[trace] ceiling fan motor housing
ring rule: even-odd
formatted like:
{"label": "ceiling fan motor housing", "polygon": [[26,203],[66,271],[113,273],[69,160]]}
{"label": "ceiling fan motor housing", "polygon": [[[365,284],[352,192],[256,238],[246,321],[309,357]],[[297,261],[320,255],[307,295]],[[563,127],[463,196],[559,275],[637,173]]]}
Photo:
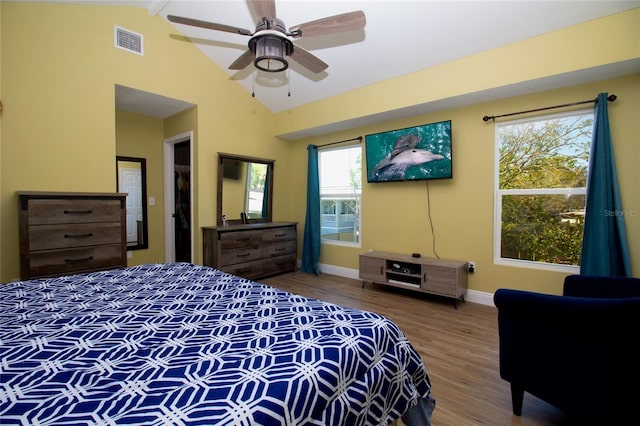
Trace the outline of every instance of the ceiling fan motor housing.
{"label": "ceiling fan motor housing", "polygon": [[261,30],[250,39],[248,44],[249,48],[254,55],[254,65],[259,69],[268,72],[277,72],[285,70],[289,67],[286,57],[291,55],[294,47],[293,44],[286,35],[278,31],[270,30]]}
{"label": "ceiling fan motor housing", "polygon": [[262,17],[260,22],[257,25],[255,31],[256,35],[259,31],[268,30],[278,31],[284,34],[287,34],[286,28],[284,23],[281,19],[277,18],[272,18]]}

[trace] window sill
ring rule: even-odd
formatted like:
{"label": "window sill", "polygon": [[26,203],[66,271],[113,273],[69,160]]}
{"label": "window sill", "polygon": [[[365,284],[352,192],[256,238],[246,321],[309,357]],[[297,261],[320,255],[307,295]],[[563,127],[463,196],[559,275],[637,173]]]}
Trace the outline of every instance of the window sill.
{"label": "window sill", "polygon": [[580,272],[580,267],[573,265],[567,265],[530,261],[513,259],[499,258],[494,258],[494,264],[504,266],[520,267],[521,268],[534,269],[558,272],[576,274]]}

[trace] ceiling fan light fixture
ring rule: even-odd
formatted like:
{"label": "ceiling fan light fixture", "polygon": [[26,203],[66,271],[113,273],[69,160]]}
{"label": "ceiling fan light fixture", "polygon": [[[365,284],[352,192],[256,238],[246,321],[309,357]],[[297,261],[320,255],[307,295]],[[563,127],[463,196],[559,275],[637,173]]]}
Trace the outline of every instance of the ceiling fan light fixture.
{"label": "ceiling fan light fixture", "polygon": [[250,39],[249,46],[255,55],[254,64],[260,70],[268,72],[278,72],[286,70],[289,64],[286,58],[292,53],[293,47],[293,43],[288,39],[279,35],[269,34],[262,34]]}
{"label": "ceiling fan light fixture", "polygon": [[344,13],[310,21],[291,27],[287,30],[284,22],[276,16],[275,0],[248,0],[254,12],[259,18],[254,32],[244,28],[172,15],[166,15],[169,21],[178,24],[242,35],[250,37],[247,50],[234,61],[227,69],[240,70],[249,66],[252,61],[256,69],[271,73],[276,73],[287,70],[289,66],[288,57],[290,57],[301,66],[316,74],[323,72],[329,65],[299,45],[294,45],[294,39],[306,38],[359,30],[363,29],[366,23],[366,19],[363,11],[357,11]]}

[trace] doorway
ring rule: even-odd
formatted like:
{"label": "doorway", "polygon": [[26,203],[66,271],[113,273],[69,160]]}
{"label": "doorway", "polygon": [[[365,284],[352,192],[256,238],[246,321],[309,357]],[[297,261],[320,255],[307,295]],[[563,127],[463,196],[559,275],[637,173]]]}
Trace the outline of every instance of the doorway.
{"label": "doorway", "polygon": [[193,246],[193,226],[192,165],[192,152],[191,148],[192,132],[187,133],[165,140],[164,146],[165,216],[165,262],[192,262]]}
{"label": "doorway", "polygon": [[190,184],[191,180],[190,147],[190,141],[185,141],[174,144],[174,228],[174,237],[175,260],[179,262],[191,262],[191,189]]}

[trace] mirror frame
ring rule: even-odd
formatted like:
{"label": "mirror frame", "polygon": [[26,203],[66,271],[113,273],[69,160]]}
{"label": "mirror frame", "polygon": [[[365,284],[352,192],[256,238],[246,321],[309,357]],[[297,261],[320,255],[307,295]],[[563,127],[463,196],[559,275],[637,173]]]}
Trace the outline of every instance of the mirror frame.
{"label": "mirror frame", "polygon": [[141,187],[142,207],[142,229],[143,239],[141,244],[127,244],[127,251],[134,250],[148,249],[148,223],[147,200],[146,158],[122,156],[116,156],[116,190],[120,193],[119,178],[119,162],[121,161],[139,163],[141,171],[141,181],[142,189]]}
{"label": "mirror frame", "polygon": [[[217,189],[217,226],[223,226],[222,220],[223,210],[222,202],[223,198],[223,192],[224,170],[223,164],[224,160],[232,160],[256,163],[266,164],[270,171],[267,175],[268,179],[267,183],[268,189],[266,196],[268,197],[268,202],[267,217],[249,219],[251,223],[259,223],[272,222],[273,188],[274,160],[262,158],[238,155],[218,152],[218,166]],[[237,219],[227,218],[227,224],[232,225],[243,224],[240,218]]]}

